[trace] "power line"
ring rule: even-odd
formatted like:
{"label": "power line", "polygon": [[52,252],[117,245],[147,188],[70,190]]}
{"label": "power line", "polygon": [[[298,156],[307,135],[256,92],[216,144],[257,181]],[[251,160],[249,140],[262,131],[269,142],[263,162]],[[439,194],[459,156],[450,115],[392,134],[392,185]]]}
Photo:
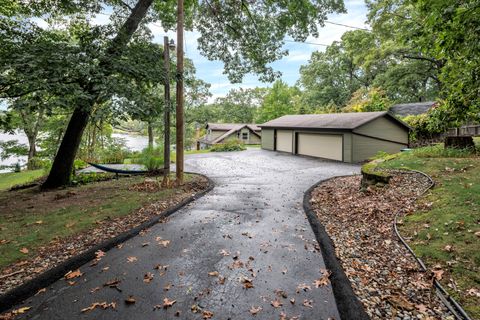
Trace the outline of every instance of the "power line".
{"label": "power line", "polygon": [[372,30],[365,28],[359,27],[343,24],[335,22],[329,21],[325,21],[325,23],[335,25],[341,26],[354,29],[368,31],[370,32]]}
{"label": "power line", "polygon": [[321,46],[327,47],[331,45],[329,45],[320,43],[306,42],[304,42],[292,40],[284,40],[285,42],[296,43],[303,44],[307,44]]}

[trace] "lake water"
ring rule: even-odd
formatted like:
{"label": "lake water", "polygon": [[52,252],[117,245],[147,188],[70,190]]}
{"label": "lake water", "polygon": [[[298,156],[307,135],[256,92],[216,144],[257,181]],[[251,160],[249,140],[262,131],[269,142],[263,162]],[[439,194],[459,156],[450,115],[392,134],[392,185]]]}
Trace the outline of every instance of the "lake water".
{"label": "lake water", "polygon": [[[116,138],[120,138],[124,139],[127,147],[129,149],[132,151],[139,151],[143,149],[148,146],[148,137],[146,136],[132,135],[119,133],[115,133],[111,135]],[[13,135],[2,133],[0,133],[0,141],[5,141],[16,140],[20,143],[28,144],[28,140],[24,133],[18,133]],[[13,165],[18,162],[23,166],[26,162],[26,157],[11,157],[4,160],[0,159],[0,166],[5,165]],[[11,169],[4,170],[0,169],[0,172],[10,172]]]}

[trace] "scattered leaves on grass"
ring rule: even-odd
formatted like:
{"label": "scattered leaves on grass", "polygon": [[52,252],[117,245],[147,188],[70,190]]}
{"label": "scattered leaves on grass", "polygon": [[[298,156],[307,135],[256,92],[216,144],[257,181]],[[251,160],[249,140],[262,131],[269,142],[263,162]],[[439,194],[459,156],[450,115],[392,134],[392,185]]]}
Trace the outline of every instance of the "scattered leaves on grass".
{"label": "scattered leaves on grass", "polygon": [[114,302],[109,303],[105,302],[94,302],[88,307],[81,309],[82,314],[83,313],[91,311],[95,309],[95,308],[99,308],[104,309],[104,310],[109,308],[114,309],[116,308],[116,303]]}
{"label": "scattered leaves on grass", "polygon": [[438,270],[432,270],[433,275],[436,280],[441,280],[443,276],[444,272],[444,270],[440,269],[436,269]]}
{"label": "scattered leaves on grass", "polygon": [[74,271],[69,271],[65,276],[64,275],[65,279],[69,280],[74,278],[79,277],[83,275],[80,270],[81,269],[78,269]]}
{"label": "scattered leaves on grass", "polygon": [[174,306],[172,305],[176,303],[176,300],[169,300],[168,298],[164,298],[163,303],[163,308],[165,308],[165,309]]}
{"label": "scattered leaves on grass", "polygon": [[257,306],[252,306],[249,311],[250,311],[251,314],[254,315],[258,314],[262,309],[263,308],[259,306],[255,307]]}
{"label": "scattered leaves on grass", "polygon": [[28,254],[29,252],[29,250],[28,249],[24,247],[25,248],[20,249],[19,251],[24,254]]}

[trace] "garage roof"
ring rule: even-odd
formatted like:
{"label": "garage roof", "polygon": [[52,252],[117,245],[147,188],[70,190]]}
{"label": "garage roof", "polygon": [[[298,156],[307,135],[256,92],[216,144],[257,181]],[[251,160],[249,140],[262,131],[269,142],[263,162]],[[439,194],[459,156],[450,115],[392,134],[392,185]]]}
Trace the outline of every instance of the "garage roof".
{"label": "garage roof", "polygon": [[359,127],[382,116],[386,116],[392,119],[408,129],[410,127],[384,110],[383,112],[369,112],[347,113],[316,114],[298,115],[289,115],[283,116],[260,125],[260,127],[291,128],[302,128],[335,129],[347,129],[351,130]]}

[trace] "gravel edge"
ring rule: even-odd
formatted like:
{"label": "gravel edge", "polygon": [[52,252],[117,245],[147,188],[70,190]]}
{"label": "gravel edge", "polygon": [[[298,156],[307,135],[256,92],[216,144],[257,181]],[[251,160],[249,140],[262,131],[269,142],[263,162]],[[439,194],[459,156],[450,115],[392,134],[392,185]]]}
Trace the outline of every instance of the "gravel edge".
{"label": "gravel edge", "polygon": [[158,221],[171,215],[183,207],[211,191],[214,187],[213,181],[205,175],[197,173],[192,173],[203,177],[208,181],[208,185],[206,189],[194,195],[183,200],[176,205],[164,211],[163,214],[157,216],[132,229],[99,244],[87,250],[80,254],[70,258],[53,268],[28,281],[0,296],[0,312],[4,312],[19,303],[32,296],[39,290],[48,286],[64,276],[69,271],[76,269],[95,258],[95,254],[98,250],[107,251],[119,244],[137,235],[143,230],[155,225]]}
{"label": "gravel edge", "polygon": [[312,191],[320,185],[335,178],[351,176],[349,175],[332,177],[318,182],[309,188],[304,194],[303,203],[303,207],[311,227],[320,246],[322,255],[326,266],[331,272],[330,280],[332,284],[332,288],[335,299],[340,315],[341,319],[350,320],[363,320],[370,319],[362,304],[355,294],[352,288],[349,280],[335,254],[335,249],[333,243],[324,227],[318,220],[310,202],[312,195]]}

